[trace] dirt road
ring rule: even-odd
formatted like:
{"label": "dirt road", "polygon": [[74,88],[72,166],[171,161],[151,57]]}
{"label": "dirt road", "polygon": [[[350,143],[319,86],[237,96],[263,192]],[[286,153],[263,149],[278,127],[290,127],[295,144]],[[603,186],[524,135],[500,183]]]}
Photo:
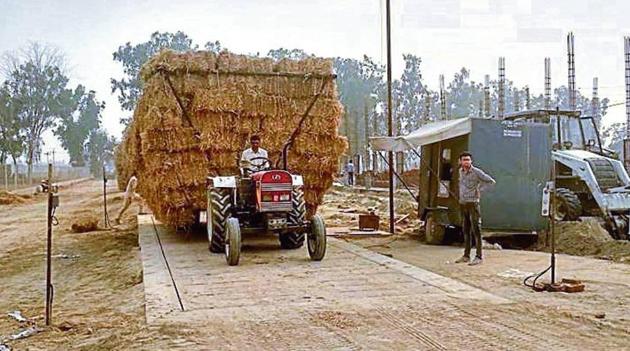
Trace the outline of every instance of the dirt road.
{"label": "dirt road", "polygon": [[[341,241],[331,240],[327,258],[320,264],[309,262],[304,250],[280,251],[274,239],[245,243],[242,265],[228,268],[221,256],[207,254],[203,236],[176,236],[162,231],[166,255],[173,254],[172,267],[181,286],[185,310],[149,316],[149,325],[145,319],[145,288],[160,281],[143,278],[142,256],[151,252],[139,251],[136,225],[132,210],[120,228],[77,234],[68,231],[73,219],[97,211],[100,205],[100,182],[87,182],[62,191],[54,244],[55,318],[53,327],[29,338],[8,343],[15,349],[52,350],[259,349],[367,349],[371,350],[444,349],[615,349],[627,349],[630,336],[627,306],[630,302],[628,266],[585,258],[561,257],[562,276],[572,275],[587,280],[588,290],[582,294],[535,294],[521,286],[517,277],[520,271],[532,271],[544,265],[547,257],[541,253],[506,251],[488,252],[486,263],[479,267],[457,266],[448,262],[457,256],[459,249],[450,247],[427,247],[406,238],[372,239],[357,242],[375,251],[393,255],[393,259]],[[5,315],[16,309],[42,326],[44,283],[44,198],[22,205],[0,207],[0,335],[10,335],[20,330],[20,324]],[[122,201],[118,193],[109,199],[112,218]],[[156,302],[149,297],[146,307],[149,313]],[[594,316],[606,312],[604,319]]]}

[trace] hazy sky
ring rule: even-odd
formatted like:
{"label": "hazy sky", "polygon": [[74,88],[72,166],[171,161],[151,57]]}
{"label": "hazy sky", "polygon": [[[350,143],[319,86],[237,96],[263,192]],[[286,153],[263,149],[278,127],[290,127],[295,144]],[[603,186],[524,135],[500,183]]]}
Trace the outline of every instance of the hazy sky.
{"label": "hazy sky", "polygon": [[[66,54],[70,62],[72,85],[80,83],[97,92],[99,98],[107,102],[103,123],[108,131],[119,137],[123,127],[118,123],[119,117],[130,114],[120,110],[116,97],[110,93],[110,78],[122,76],[121,66],[112,60],[112,54],[120,44],[146,41],[153,31],[185,31],[199,46],[210,40],[220,40],[225,47],[235,52],[264,54],[273,47],[300,48],[321,56],[339,56],[360,58],[364,53],[380,60],[385,58],[381,18],[385,0],[295,0],[169,1],[75,0],[0,0],[0,52],[16,50],[33,40],[58,45]],[[497,57],[506,56],[506,76],[520,86],[528,84],[535,95],[543,90],[543,62],[545,55],[552,58],[552,86],[567,85],[566,33],[572,29],[575,35],[577,87],[587,96],[591,95],[593,76],[599,77],[600,96],[610,98],[613,103],[624,101],[623,35],[630,35],[630,0],[391,0],[393,12],[392,44],[395,76],[401,73],[403,52],[422,56],[424,79],[436,90],[439,74],[446,74],[447,82],[454,72],[464,66],[472,70],[472,80],[482,81],[485,74],[497,77]],[[625,110],[623,106],[610,108],[606,123],[625,120]],[[53,138],[47,137],[46,148],[58,147]]]}

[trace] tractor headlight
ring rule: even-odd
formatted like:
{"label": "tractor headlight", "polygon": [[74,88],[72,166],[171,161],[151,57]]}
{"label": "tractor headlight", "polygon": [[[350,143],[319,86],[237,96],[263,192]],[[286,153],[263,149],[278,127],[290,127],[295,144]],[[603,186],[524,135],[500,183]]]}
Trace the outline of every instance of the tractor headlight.
{"label": "tractor headlight", "polygon": [[290,199],[290,195],[288,194],[282,194],[284,195],[280,195],[280,201],[289,201]]}
{"label": "tractor headlight", "polygon": [[273,201],[273,198],[271,194],[264,194],[262,197],[262,201],[267,202],[269,202]]}

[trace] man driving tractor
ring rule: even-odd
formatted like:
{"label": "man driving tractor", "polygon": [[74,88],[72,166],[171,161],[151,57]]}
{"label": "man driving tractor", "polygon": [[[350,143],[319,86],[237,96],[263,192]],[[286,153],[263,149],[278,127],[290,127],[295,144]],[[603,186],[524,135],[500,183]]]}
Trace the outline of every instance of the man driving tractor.
{"label": "man driving tractor", "polygon": [[241,158],[241,162],[242,166],[246,168],[253,167],[257,169],[261,169],[265,167],[262,166],[269,166],[267,161],[268,155],[267,151],[260,147],[261,141],[260,136],[256,135],[252,135],[250,138],[250,143],[251,147],[243,151]]}

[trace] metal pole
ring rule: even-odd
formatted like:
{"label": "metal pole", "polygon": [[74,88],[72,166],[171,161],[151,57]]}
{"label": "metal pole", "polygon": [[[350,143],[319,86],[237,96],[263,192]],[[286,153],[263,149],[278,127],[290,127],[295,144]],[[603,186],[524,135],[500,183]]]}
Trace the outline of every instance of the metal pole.
{"label": "metal pole", "polygon": [[630,37],[625,37],[624,40],[625,69],[626,100],[626,127],[624,141],[624,162],[626,170],[630,170]]}
{"label": "metal pole", "polygon": [[[555,215],[556,205],[555,201],[556,191],[556,166],[555,161],[552,156],[551,168],[553,187],[550,195],[551,197],[550,225],[551,237],[551,284],[555,284],[556,263],[555,252]],[[556,119],[559,120],[559,107],[556,107]]]}
{"label": "metal pole", "polygon": [[440,94],[440,119],[442,120],[446,120],[447,118],[446,95],[444,75],[442,73],[440,76],[439,74]]}
{"label": "metal pole", "polygon": [[499,97],[498,106],[498,119],[503,119],[505,111],[505,57],[499,57],[499,66],[498,70],[499,76],[499,82],[498,87],[499,91],[498,93]]}
{"label": "metal pole", "polygon": [[106,228],[109,228],[109,224],[107,206],[107,192],[106,188],[107,184],[107,177],[105,171],[105,166],[102,167],[103,177],[103,194],[104,214],[104,219],[103,223]]}
{"label": "metal pole", "polygon": [[52,311],[52,299],[53,297],[51,257],[52,251],[52,219],[53,203],[52,180],[53,176],[52,171],[52,164],[48,163],[48,194],[47,217],[47,241],[46,264],[46,275],[45,318],[45,323],[48,327],[51,323]]}
{"label": "metal pole", "polygon": [[485,117],[489,119],[491,115],[490,111],[491,107],[490,100],[490,77],[489,75],[485,75],[484,94],[484,107]]}
{"label": "metal pole", "polygon": [[572,111],[577,109],[576,100],[576,96],[575,73],[574,48],[574,36],[572,32],[569,32],[567,39],[568,65],[568,78],[569,100],[569,107]]}
{"label": "metal pole", "polygon": [[[392,109],[393,105],[392,100],[392,80],[391,57],[391,17],[390,0],[386,0],[386,32],[387,54],[387,100],[388,122],[388,136],[393,138],[393,126]],[[389,171],[389,225],[390,233],[395,233],[395,224],[394,191],[394,171],[393,167],[394,163],[394,155],[392,151],[388,151]]]}
{"label": "metal pole", "polygon": [[546,57],[544,60],[545,73],[544,78],[544,107],[545,109],[549,109],[551,105],[551,75],[550,58]]}

